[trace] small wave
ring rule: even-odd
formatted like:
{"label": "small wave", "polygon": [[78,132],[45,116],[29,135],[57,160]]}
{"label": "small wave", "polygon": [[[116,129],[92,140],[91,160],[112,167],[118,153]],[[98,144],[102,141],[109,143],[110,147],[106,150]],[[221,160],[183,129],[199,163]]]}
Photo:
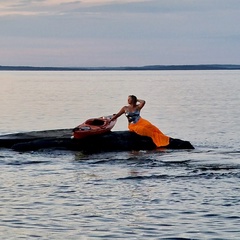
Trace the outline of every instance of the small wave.
{"label": "small wave", "polygon": [[14,161],[6,163],[6,165],[16,165],[14,166],[24,165],[39,164],[45,164],[50,162],[48,161],[37,161],[39,160],[33,161],[21,161],[17,160],[15,161]]}
{"label": "small wave", "polygon": [[196,240],[193,238],[183,238],[179,237],[175,237],[173,238],[164,238],[164,240]]}
{"label": "small wave", "polygon": [[240,169],[240,165],[212,165],[212,164],[208,166],[207,165],[203,166],[199,166],[198,169],[198,170],[205,171],[220,171],[227,170],[225,171],[234,170]]}
{"label": "small wave", "polygon": [[223,179],[240,178],[240,173],[239,171],[235,172],[232,171],[228,172],[219,172],[211,171],[207,172],[191,171],[193,172],[189,172],[178,174],[164,174],[156,175],[158,174],[146,175],[133,175],[121,178],[116,179],[119,180],[147,180],[152,179],[171,180],[176,180],[178,181],[182,179],[182,180],[193,179],[195,180],[200,179]]}
{"label": "small wave", "polygon": [[155,179],[166,179],[172,177],[169,175],[157,175],[143,176],[138,175],[134,176],[130,176],[122,178],[118,178],[117,180],[140,180]]}

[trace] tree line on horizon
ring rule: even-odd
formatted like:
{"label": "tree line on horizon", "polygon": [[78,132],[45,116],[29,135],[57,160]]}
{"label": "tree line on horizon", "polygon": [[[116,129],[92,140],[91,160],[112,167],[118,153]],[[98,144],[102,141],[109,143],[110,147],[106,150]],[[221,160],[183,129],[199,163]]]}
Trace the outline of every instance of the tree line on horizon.
{"label": "tree line on horizon", "polygon": [[1,66],[0,64],[0,70],[5,71],[95,71],[99,70],[106,71],[115,70],[124,71],[124,70],[128,71],[133,70],[240,70],[240,65],[230,64],[202,64],[198,65],[155,65],[139,66],[135,66],[113,67],[45,67],[23,66]]}

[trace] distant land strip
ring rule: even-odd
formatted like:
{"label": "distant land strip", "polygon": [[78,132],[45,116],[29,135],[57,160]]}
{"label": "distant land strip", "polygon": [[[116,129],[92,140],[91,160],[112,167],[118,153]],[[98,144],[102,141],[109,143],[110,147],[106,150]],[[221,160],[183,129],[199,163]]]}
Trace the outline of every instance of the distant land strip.
{"label": "distant land strip", "polygon": [[45,67],[23,66],[1,66],[0,64],[0,71],[134,71],[155,70],[240,70],[240,65],[228,64],[204,64],[202,65],[156,65],[140,66],[136,66],[114,67]]}

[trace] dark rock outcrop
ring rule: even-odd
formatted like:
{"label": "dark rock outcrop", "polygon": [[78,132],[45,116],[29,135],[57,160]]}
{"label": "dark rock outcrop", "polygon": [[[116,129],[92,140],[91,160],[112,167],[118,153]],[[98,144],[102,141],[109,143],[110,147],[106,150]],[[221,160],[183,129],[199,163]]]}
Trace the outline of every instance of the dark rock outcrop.
{"label": "dark rock outcrop", "polygon": [[[42,149],[60,149],[76,151],[82,151],[90,153],[97,152],[122,151],[141,150],[153,150],[156,148],[150,137],[146,137],[140,136],[132,132],[126,131],[115,131],[100,135],[90,136],[83,139],[71,139],[72,129],[59,129],[57,130],[38,131],[32,132],[11,134],[2,136],[0,136],[0,147],[10,148],[17,151],[34,151]],[[169,146],[163,147],[166,149],[195,149],[189,141],[185,141],[178,139],[171,138]]]}

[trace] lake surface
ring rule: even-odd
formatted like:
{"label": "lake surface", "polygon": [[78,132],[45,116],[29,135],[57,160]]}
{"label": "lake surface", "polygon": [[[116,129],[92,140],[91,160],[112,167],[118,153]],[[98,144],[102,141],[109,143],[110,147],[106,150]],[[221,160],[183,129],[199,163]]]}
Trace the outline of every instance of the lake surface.
{"label": "lake surface", "polygon": [[[127,104],[127,95],[133,94],[147,101],[141,115],[156,125],[167,135],[189,141],[195,146],[194,150],[140,151],[134,152],[115,152],[86,155],[80,152],[62,151],[42,151],[21,153],[6,149],[0,149],[0,165],[1,169],[0,180],[0,239],[134,239],[138,240],[155,239],[240,239],[240,150],[239,146],[240,122],[240,71],[136,71],[56,72],[0,72],[0,134],[50,129],[73,128],[89,118],[116,113],[123,105]],[[122,115],[113,130],[127,130],[127,119]]]}

